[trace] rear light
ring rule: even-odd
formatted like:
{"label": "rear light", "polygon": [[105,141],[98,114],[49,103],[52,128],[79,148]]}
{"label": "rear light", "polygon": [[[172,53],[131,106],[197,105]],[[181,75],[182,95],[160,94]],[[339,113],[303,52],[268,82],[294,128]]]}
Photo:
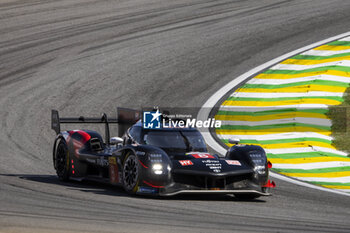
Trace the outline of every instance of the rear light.
{"label": "rear light", "polygon": [[72,174],[75,174],[74,167],[74,163],[73,165],[74,162],[72,158],[71,162]]}

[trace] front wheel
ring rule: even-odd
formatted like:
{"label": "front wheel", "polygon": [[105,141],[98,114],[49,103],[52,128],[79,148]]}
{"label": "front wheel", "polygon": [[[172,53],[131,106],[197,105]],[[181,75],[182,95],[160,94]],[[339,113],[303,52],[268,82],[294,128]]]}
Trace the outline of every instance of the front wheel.
{"label": "front wheel", "polygon": [[139,181],[139,163],[137,158],[132,152],[128,153],[124,161],[123,168],[123,186],[125,190],[129,193],[134,194],[136,193]]}
{"label": "front wheel", "polygon": [[62,181],[67,181],[69,178],[69,154],[68,147],[65,141],[66,140],[61,139],[57,147],[55,155],[55,159],[54,159],[56,171],[58,178]]}

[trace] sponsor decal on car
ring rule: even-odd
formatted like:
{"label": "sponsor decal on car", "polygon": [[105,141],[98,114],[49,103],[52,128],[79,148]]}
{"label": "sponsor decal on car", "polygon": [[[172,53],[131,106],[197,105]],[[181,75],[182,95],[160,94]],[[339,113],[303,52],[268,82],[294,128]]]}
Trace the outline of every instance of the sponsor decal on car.
{"label": "sponsor decal on car", "polygon": [[119,176],[117,162],[115,157],[109,157],[109,172],[110,182],[111,184],[115,184],[119,183]]}
{"label": "sponsor decal on car", "polygon": [[179,162],[182,166],[186,166],[193,165],[192,161],[190,160],[179,160]]}
{"label": "sponsor decal on car", "polygon": [[138,193],[144,193],[153,194],[158,193],[158,189],[150,187],[145,187],[139,186],[137,192]]}
{"label": "sponsor decal on car", "polygon": [[224,160],[228,163],[226,164],[232,165],[241,166],[241,163],[237,160]]}
{"label": "sponsor decal on car", "polygon": [[117,164],[116,159],[115,157],[109,157],[109,164],[116,165]]}
{"label": "sponsor decal on car", "polygon": [[195,158],[199,158],[206,159],[215,158],[214,156],[209,154],[210,153],[206,153],[194,152],[190,152],[192,153],[187,153],[187,155],[190,155]]}
{"label": "sponsor decal on car", "polygon": [[106,159],[108,158],[102,157],[96,159],[96,164],[103,167],[107,167],[109,165],[109,161]]}
{"label": "sponsor decal on car", "polygon": [[203,162],[206,166],[207,167],[212,170],[212,171],[216,173],[221,172],[222,166],[221,168],[221,164],[219,160],[211,160],[207,159],[209,160],[202,160],[202,164]]}

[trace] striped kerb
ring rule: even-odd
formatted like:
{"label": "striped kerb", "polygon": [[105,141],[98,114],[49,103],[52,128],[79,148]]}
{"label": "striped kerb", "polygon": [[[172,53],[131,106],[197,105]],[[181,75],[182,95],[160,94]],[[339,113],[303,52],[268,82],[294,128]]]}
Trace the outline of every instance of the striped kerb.
{"label": "striped kerb", "polygon": [[241,143],[261,145],[266,151],[268,158],[273,164],[273,171],[304,181],[325,187],[335,189],[346,192],[350,192],[350,159],[347,154],[336,149],[332,144],[331,129],[332,123],[327,114],[329,106],[340,105],[344,100],[343,96],[350,83],[350,36],[339,40],[323,45],[290,58],[255,76],[230,95],[221,105],[214,119],[222,120],[222,127],[216,129],[217,136],[228,146],[233,146],[228,142],[228,138],[239,138]]}

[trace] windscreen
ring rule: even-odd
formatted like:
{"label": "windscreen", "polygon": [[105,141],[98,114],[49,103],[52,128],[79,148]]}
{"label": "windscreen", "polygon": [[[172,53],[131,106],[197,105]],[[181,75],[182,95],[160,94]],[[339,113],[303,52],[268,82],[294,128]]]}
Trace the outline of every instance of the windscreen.
{"label": "windscreen", "polygon": [[195,131],[168,131],[159,130],[155,131],[146,131],[143,138],[145,144],[155,146],[166,149],[182,149],[188,151],[206,151],[206,146],[203,138],[199,132]]}
{"label": "windscreen", "polygon": [[188,141],[192,151],[206,152],[206,145],[204,140],[201,134],[197,131],[183,131],[182,133]]}

